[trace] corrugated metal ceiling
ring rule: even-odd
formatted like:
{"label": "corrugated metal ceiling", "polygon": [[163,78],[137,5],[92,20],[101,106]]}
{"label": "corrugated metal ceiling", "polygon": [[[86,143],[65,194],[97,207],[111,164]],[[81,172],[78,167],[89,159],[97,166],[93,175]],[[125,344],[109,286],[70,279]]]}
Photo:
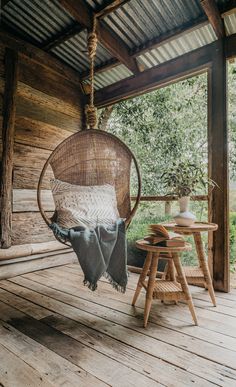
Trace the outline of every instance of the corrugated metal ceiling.
{"label": "corrugated metal ceiling", "polygon": [[233,13],[228,15],[227,14],[224,18],[224,21],[226,30],[226,34],[229,35],[236,33],[236,12]]}
{"label": "corrugated metal ceiling", "polygon": [[144,66],[144,69],[150,68],[184,54],[198,48],[208,44],[216,40],[216,36],[213,29],[208,22],[206,25],[200,28],[186,34],[185,35],[167,42],[155,49],[153,49],[141,55],[137,58],[139,62]]}
{"label": "corrugated metal ceiling", "polygon": [[165,33],[181,25],[196,19],[204,13],[198,1],[192,0],[151,0],[147,1],[137,0],[132,0],[124,5],[117,10],[104,18],[104,22],[112,29],[113,29],[123,42],[131,49],[142,44],[146,41]]}
{"label": "corrugated metal ceiling", "polygon": [[[168,32],[181,26],[190,25],[200,18],[205,16],[199,0],[130,0],[103,19],[103,23],[116,33],[124,44],[131,50],[154,38],[157,38]],[[75,24],[74,18],[62,8],[58,0],[12,0],[3,8],[2,17],[3,22],[18,33],[22,32],[25,38],[39,46],[43,46],[54,37]],[[147,69],[212,42],[217,39],[211,25],[207,24],[193,31],[164,43],[157,48],[148,51],[136,58],[143,69]],[[82,31],[54,48],[51,52],[78,72],[86,72],[89,67],[86,44],[86,32]],[[123,65],[119,65],[96,75],[96,89],[99,89],[131,75],[130,71]],[[102,45],[98,44],[96,60],[96,65],[101,65],[112,59],[111,55]],[[224,17],[227,34],[236,33],[236,13]],[[105,0],[85,0],[89,6],[96,10],[107,4]],[[228,0],[217,0],[218,5],[226,4]]]}

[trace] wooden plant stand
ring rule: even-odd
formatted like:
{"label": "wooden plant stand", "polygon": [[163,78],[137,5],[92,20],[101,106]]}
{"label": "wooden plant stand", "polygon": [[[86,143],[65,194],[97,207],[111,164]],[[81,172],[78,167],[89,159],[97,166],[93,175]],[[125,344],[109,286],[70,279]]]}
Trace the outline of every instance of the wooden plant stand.
{"label": "wooden plant stand", "polygon": [[218,229],[218,225],[213,223],[195,222],[192,226],[186,227],[177,225],[173,223],[163,224],[166,229],[186,236],[193,235],[198,259],[199,263],[199,266],[184,267],[185,275],[188,283],[194,285],[204,285],[208,291],[211,299],[214,306],[216,306],[216,302],[214,290],[210,273],[208,265],[208,261],[204,251],[204,248],[201,236],[201,232],[212,232]]}
{"label": "wooden plant stand", "polygon": [[[143,239],[136,242],[137,247],[142,250],[147,251],[147,256],[142,271],[140,275],[135,293],[133,298],[132,305],[134,306],[143,286],[146,291],[146,299],[144,313],[144,326],[146,328],[153,299],[159,299],[163,301],[175,301],[176,303],[180,300],[186,300],[195,324],[198,325],[195,311],[191,295],[182,266],[179,255],[181,252],[191,250],[191,245],[186,243],[184,247],[169,247],[153,246]],[[164,258],[169,262],[171,270],[170,271],[170,280],[162,280],[156,279],[157,268],[158,264],[158,259],[164,259],[160,254],[165,254]],[[178,276],[179,284],[175,278],[175,268]],[[149,278],[146,282],[146,278],[149,271]]]}

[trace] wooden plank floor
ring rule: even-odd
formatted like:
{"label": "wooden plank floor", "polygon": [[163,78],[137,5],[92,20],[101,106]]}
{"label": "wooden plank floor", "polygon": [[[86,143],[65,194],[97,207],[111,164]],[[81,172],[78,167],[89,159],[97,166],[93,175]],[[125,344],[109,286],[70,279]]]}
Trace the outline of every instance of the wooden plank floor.
{"label": "wooden plank floor", "polygon": [[236,289],[229,294],[217,293],[218,307],[214,308],[210,303],[207,292],[203,289],[191,287],[197,314],[200,325],[196,327],[192,324],[191,317],[187,307],[184,303],[177,305],[163,305],[158,301],[154,301],[150,317],[150,321],[146,330],[142,326],[143,320],[144,292],[140,297],[136,307],[132,308],[130,304],[138,277],[134,274],[130,274],[128,291],[124,295],[117,292],[105,281],[100,281],[97,292],[92,292],[83,286],[81,272],[78,263],[39,271],[0,281],[0,386],[8,387],[69,386],[143,386],[213,386],[236,387]]}

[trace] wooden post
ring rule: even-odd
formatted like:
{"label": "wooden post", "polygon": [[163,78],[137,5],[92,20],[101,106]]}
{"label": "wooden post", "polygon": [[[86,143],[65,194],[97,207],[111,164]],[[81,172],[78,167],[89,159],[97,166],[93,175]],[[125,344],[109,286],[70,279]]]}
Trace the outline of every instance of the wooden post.
{"label": "wooden post", "polygon": [[165,204],[165,215],[171,215],[171,201],[166,201]]}
{"label": "wooden post", "polygon": [[229,206],[228,193],[229,189],[228,178],[228,143],[227,120],[227,102],[226,97],[227,93],[226,66],[226,60],[224,46],[224,39],[219,39],[211,68],[209,71],[208,84],[208,115],[209,171],[209,175],[219,186],[219,188],[215,188],[209,196],[209,221],[218,224],[218,230],[211,235],[209,239],[209,249],[211,257],[211,271],[213,275],[213,283],[215,289],[227,292],[230,290],[229,269]]}
{"label": "wooden post", "polygon": [[18,53],[11,49],[6,48],[5,57],[5,87],[3,101],[3,113],[2,136],[3,149],[2,152],[2,171],[0,192],[1,198],[1,248],[7,248],[11,246],[11,234],[12,212],[12,181],[13,159],[14,137],[15,111],[15,101],[17,89],[18,67]]}

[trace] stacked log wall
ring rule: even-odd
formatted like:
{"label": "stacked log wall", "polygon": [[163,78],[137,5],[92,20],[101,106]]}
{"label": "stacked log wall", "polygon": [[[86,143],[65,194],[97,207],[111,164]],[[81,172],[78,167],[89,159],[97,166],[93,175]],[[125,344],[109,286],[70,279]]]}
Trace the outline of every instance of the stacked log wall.
{"label": "stacked log wall", "polygon": [[[17,88],[15,130],[13,168],[12,232],[11,237],[12,245],[22,245],[32,243],[44,243],[54,240],[52,233],[45,224],[38,210],[36,196],[38,180],[43,166],[53,149],[62,141],[73,133],[81,129],[83,113],[83,97],[79,84],[74,82],[47,68],[42,64],[37,63],[19,54],[19,74]],[[4,90],[4,59],[5,47],[0,42],[0,120],[2,126],[2,102]],[[48,211],[53,211],[54,207],[50,190],[49,179],[52,175],[48,172],[48,178],[44,185],[44,202]]]}

